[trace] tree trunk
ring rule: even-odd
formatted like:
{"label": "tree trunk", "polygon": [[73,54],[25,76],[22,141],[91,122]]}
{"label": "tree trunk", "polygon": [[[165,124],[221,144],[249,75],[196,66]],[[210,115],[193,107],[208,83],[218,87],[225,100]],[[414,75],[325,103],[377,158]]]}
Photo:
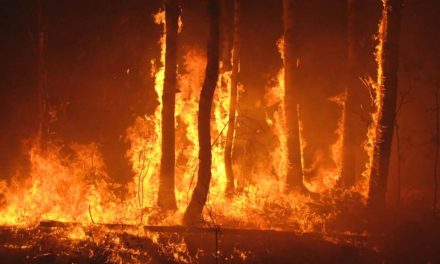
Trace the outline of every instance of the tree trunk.
{"label": "tree trunk", "polygon": [[47,39],[44,18],[43,4],[41,0],[38,0],[37,5],[37,46],[37,62],[38,104],[38,120],[37,139],[37,143],[40,150],[46,151],[47,147],[47,143],[49,132],[49,127],[47,114],[48,102],[47,72],[46,61],[46,41]]}
{"label": "tree trunk", "polygon": [[235,188],[234,182],[234,178],[232,166],[232,152],[234,141],[237,105],[238,87],[239,61],[240,48],[239,23],[239,17],[240,9],[239,0],[234,0],[234,13],[233,18],[234,22],[233,31],[232,59],[231,89],[229,109],[229,120],[226,141],[224,157],[225,161],[225,168],[227,179],[226,194],[230,195],[234,192]]}
{"label": "tree trunk", "polygon": [[162,151],[158,197],[158,204],[162,209],[169,210],[173,210],[177,209],[175,194],[175,96],[177,88],[176,84],[177,76],[177,47],[178,29],[179,7],[178,0],[164,0],[166,35],[165,75],[162,100]]}
{"label": "tree trunk", "polygon": [[[221,0],[220,3],[221,14],[220,17],[220,40],[221,44],[220,51],[221,49],[220,57],[221,65],[220,72],[223,73],[232,70],[232,60],[233,38],[233,33],[234,21],[233,17],[234,3],[235,0]],[[228,85],[227,81],[230,79],[225,78],[220,85],[224,86]]]}
{"label": "tree trunk", "polygon": [[434,165],[433,186],[433,203],[432,207],[433,215],[435,216],[437,215],[438,185],[438,163],[439,159],[440,133],[440,105],[439,98],[440,86],[438,82],[437,81],[437,85],[435,93],[435,119],[436,117],[435,125],[436,129],[435,134],[435,144]]}
{"label": "tree trunk", "polygon": [[196,224],[201,220],[203,208],[206,202],[209,190],[209,186],[211,177],[211,166],[212,160],[210,126],[210,120],[213,98],[218,78],[219,71],[220,35],[219,17],[220,13],[219,4],[219,0],[208,0],[209,28],[209,34],[207,52],[207,63],[205,79],[201,92],[199,104],[198,115],[199,160],[198,179],[196,186],[193,192],[191,200],[186,210],[183,221],[187,225]]}
{"label": "tree trunk", "polygon": [[298,113],[300,87],[298,87],[299,69],[299,44],[296,27],[298,27],[298,5],[301,0],[283,0],[284,20],[284,43],[285,41],[284,52],[285,82],[285,110],[287,134],[287,148],[288,162],[286,180],[287,191],[289,191],[294,189],[302,191],[306,190],[306,189],[303,183],[303,173],[300,141],[300,137]]}
{"label": "tree trunk", "polygon": [[378,61],[379,65],[378,80],[379,90],[382,95],[382,110],[379,114],[378,125],[378,135],[373,155],[373,167],[370,177],[369,195],[367,205],[373,212],[385,207],[389,165],[394,126],[396,114],[396,105],[398,85],[398,63],[400,31],[400,23],[401,21],[403,0],[383,0],[382,26],[381,43],[379,47]]}
{"label": "tree trunk", "polygon": [[357,11],[356,6],[357,0],[348,0],[347,3],[347,60],[347,81],[345,111],[344,130],[343,139],[343,152],[341,176],[341,182],[344,187],[351,187],[356,183],[355,165],[356,161],[355,140],[356,135],[355,130],[356,126],[355,122],[356,118],[355,114],[356,112],[355,94],[360,85],[359,74],[357,67],[358,56],[357,41],[356,35],[358,19],[356,15]]}

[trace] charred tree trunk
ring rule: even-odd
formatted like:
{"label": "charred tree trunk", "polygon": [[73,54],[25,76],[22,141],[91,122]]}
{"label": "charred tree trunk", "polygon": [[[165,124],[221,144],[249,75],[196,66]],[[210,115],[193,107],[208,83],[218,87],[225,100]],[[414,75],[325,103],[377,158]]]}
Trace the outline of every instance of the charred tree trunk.
{"label": "charred tree trunk", "polygon": [[229,116],[229,122],[228,124],[226,141],[224,157],[225,161],[225,168],[227,180],[226,194],[231,195],[235,190],[234,177],[232,165],[232,152],[234,141],[235,128],[237,107],[238,85],[239,63],[240,46],[239,25],[239,17],[240,9],[239,0],[234,0],[234,13],[233,17],[234,22],[233,31],[232,59],[231,89],[230,93]]}
{"label": "charred tree trunk", "polygon": [[37,141],[38,146],[41,151],[46,151],[47,147],[47,143],[49,132],[49,122],[47,114],[48,108],[48,96],[47,77],[46,54],[46,40],[47,42],[46,30],[44,20],[44,13],[43,4],[41,0],[37,1],[37,35],[36,39],[37,59],[37,67],[38,111],[38,118]]}
{"label": "charred tree trunk", "polygon": [[354,185],[356,181],[355,166],[356,161],[355,140],[356,135],[355,130],[356,127],[355,122],[356,118],[355,114],[356,112],[355,93],[359,85],[360,80],[358,78],[357,62],[358,58],[357,53],[357,41],[356,34],[358,19],[356,15],[357,11],[356,6],[357,0],[347,0],[347,48],[348,46],[347,55],[347,85],[346,96],[344,128],[343,154],[341,176],[341,182],[343,186],[350,187]]}
{"label": "charred tree trunk", "polygon": [[[232,70],[232,60],[233,38],[233,33],[234,21],[233,17],[234,1],[236,0],[222,0],[220,3],[221,14],[220,17],[220,38],[221,46],[220,51],[221,49],[220,58],[221,63],[220,74]],[[223,78],[221,84],[223,86],[227,86],[229,79],[227,78]]]}
{"label": "charred tree trunk", "polygon": [[165,76],[162,100],[163,104],[162,109],[162,152],[160,172],[160,179],[158,195],[158,204],[162,209],[169,210],[173,210],[177,209],[175,194],[175,96],[177,88],[177,46],[178,30],[179,8],[178,0],[164,0],[164,7],[165,11],[166,41],[165,70]]}
{"label": "charred tree trunk", "polygon": [[201,220],[203,208],[206,202],[209,190],[209,186],[211,178],[211,166],[212,160],[210,126],[210,120],[213,98],[218,78],[219,70],[220,36],[219,15],[220,17],[219,0],[208,0],[209,28],[209,34],[207,52],[207,63],[205,79],[201,92],[199,104],[198,115],[199,160],[198,179],[196,186],[193,192],[191,200],[186,210],[183,221],[187,225],[196,224]]}
{"label": "charred tree trunk", "polygon": [[433,215],[435,216],[437,215],[438,187],[438,166],[439,158],[440,136],[440,105],[439,98],[440,86],[438,82],[437,81],[437,85],[435,93],[435,119],[436,117],[435,125],[436,129],[435,136],[435,148],[434,161],[433,190],[433,203],[432,207]]}
{"label": "charred tree trunk", "polygon": [[395,137],[397,161],[396,176],[397,180],[396,197],[396,207],[398,211],[400,210],[401,194],[401,182],[402,184],[401,170],[403,158],[401,133],[399,118],[403,109],[404,105],[407,103],[407,99],[412,89],[412,80],[411,73],[407,72],[408,83],[409,87],[407,91],[404,92],[398,89],[398,96],[397,94],[398,102],[396,108],[396,115],[394,128],[395,130]]}
{"label": "charred tree trunk", "polygon": [[299,44],[296,27],[298,27],[298,4],[301,0],[283,0],[284,20],[284,43],[285,41],[284,52],[285,82],[285,110],[287,134],[287,145],[288,165],[286,179],[287,191],[296,190],[305,191],[306,189],[303,183],[302,153],[300,143],[300,137],[298,111],[300,90],[298,86],[299,70],[299,64],[297,63],[299,60],[299,52],[298,48]]}
{"label": "charred tree trunk", "polygon": [[399,52],[400,26],[403,4],[403,0],[383,0],[382,27],[382,33],[380,37],[382,42],[381,52],[378,54],[379,67],[383,72],[378,74],[378,85],[383,97],[382,111],[379,115],[378,126],[378,136],[373,155],[373,167],[370,177],[369,195],[367,205],[373,212],[385,207],[389,165],[396,113],[396,107],[398,84],[398,68],[399,62],[398,58]]}

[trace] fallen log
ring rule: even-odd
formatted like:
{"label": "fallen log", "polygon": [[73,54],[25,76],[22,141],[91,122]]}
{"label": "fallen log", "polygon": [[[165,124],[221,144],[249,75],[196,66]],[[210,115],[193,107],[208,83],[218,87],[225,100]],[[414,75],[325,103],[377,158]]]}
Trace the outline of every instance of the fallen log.
{"label": "fallen log", "polygon": [[[216,229],[210,227],[190,226],[175,225],[171,226],[161,226],[141,225],[141,226],[126,224],[93,224],[85,227],[100,226],[110,228],[108,229],[121,230],[132,229],[140,227],[147,231],[151,232],[189,234],[212,233],[217,232],[226,235],[248,235],[257,234],[292,235],[302,237],[321,239],[327,237],[354,239],[365,240],[372,235],[350,233],[344,233],[328,232],[324,233],[316,232],[302,232],[286,230],[260,229],[235,228],[221,227],[216,232]],[[82,223],[51,221],[41,221],[38,227],[45,228],[61,227],[64,228],[76,226],[82,226]]]}

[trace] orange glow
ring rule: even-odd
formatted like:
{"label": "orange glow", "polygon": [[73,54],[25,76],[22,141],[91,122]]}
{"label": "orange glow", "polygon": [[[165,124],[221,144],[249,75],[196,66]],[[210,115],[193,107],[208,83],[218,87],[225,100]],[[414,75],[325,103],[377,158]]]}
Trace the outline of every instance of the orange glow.
{"label": "orange glow", "polygon": [[[265,97],[265,104],[267,107],[279,104],[271,120],[270,116],[265,118],[267,123],[278,140],[276,148],[271,152],[271,156],[274,168],[280,183],[278,190],[284,190],[284,184],[286,181],[286,174],[288,161],[287,160],[287,130],[286,125],[284,97],[285,93],[285,89],[284,50],[284,39],[282,38],[278,40],[277,45],[278,51],[283,61],[283,67],[281,68],[273,81],[274,85],[268,88]],[[305,148],[305,144],[301,146]]]}
{"label": "orange glow", "polygon": [[[74,154],[63,156],[60,145],[52,144],[45,154],[37,147],[31,148],[29,155],[32,166],[30,176],[23,184],[16,182],[9,186],[5,183],[0,183],[0,188],[7,196],[6,206],[1,209],[0,225],[31,225],[43,220],[51,220],[80,223],[86,225],[97,223],[120,223],[138,225],[179,225],[197,180],[198,148],[197,120],[199,96],[205,75],[206,59],[202,51],[191,49],[186,52],[183,65],[179,65],[183,73],[178,76],[179,91],[176,95],[176,195],[178,208],[176,212],[161,214],[157,208],[158,177],[161,152],[161,117],[166,47],[165,42],[165,14],[162,10],[154,16],[154,22],[164,28],[159,42],[161,58],[151,61],[151,72],[158,101],[158,105],[153,115],[138,117],[126,131],[126,139],[131,145],[127,153],[134,175],[132,182],[127,187],[127,192],[123,200],[115,196],[113,191],[117,186],[111,183],[99,151],[99,146],[95,144],[70,146]],[[213,103],[213,120],[211,124],[213,163],[209,197],[205,212],[205,219],[215,216],[215,221],[227,225],[267,229],[293,229],[297,231],[324,231],[324,223],[336,214],[332,211],[325,215],[316,214],[310,204],[315,201],[310,197],[297,193],[284,194],[287,163],[287,148],[285,107],[284,60],[284,39],[279,39],[277,45],[283,64],[273,80],[273,85],[268,85],[264,99],[265,107],[276,107],[273,115],[266,114],[266,121],[277,141],[275,148],[270,150],[271,166],[256,166],[256,170],[252,172],[252,183],[242,187],[233,197],[225,197],[226,177],[224,162],[224,153],[231,85],[231,71],[221,71]],[[334,186],[340,175],[346,94],[329,99],[340,107],[341,112],[336,131],[338,139],[330,148],[331,157],[336,165],[330,168],[319,168],[318,175],[304,184],[312,191],[323,194]],[[375,141],[377,127],[376,123],[381,103],[381,95],[375,97],[376,111],[373,115],[373,125],[369,129],[366,147],[370,152]],[[76,228],[68,235],[73,239],[84,239],[83,229]],[[306,146],[301,116],[298,116],[302,151]],[[373,86],[379,91],[381,84],[381,68],[378,69],[378,83]],[[311,165],[319,167],[319,157]],[[377,54],[381,53],[381,42],[378,46]],[[183,243],[173,248],[186,247]],[[184,26],[180,19],[179,30]],[[187,248],[181,248],[182,253]]]}
{"label": "orange glow", "polygon": [[61,154],[61,146],[55,145],[49,146],[47,155],[34,147],[29,152],[31,164],[30,177],[23,183],[13,182],[5,192],[7,203],[0,215],[0,225],[33,225],[42,220],[55,220],[65,222],[76,222],[89,223],[93,221],[100,222],[115,221],[115,215],[119,215],[116,205],[118,199],[112,195],[110,182],[107,175],[101,158],[96,145],[79,145],[75,144],[69,147],[74,151],[74,155],[69,157]]}
{"label": "orange glow", "polygon": [[373,161],[376,144],[380,138],[379,139],[381,128],[377,125],[382,112],[383,100],[383,65],[382,56],[387,24],[387,18],[385,5],[385,1],[382,1],[383,6],[382,17],[378,27],[378,32],[376,36],[378,43],[376,47],[375,57],[377,64],[377,80],[375,81],[370,78],[364,82],[370,90],[370,95],[373,105],[373,110],[371,114],[371,122],[367,132],[367,138],[364,144],[364,148],[368,156],[368,160],[365,166],[365,170],[362,174],[362,179],[358,183],[357,189],[366,199],[368,196],[368,191],[370,175],[374,165]]}
{"label": "orange glow", "polygon": [[313,178],[309,181],[306,181],[305,183],[308,189],[314,192],[321,193],[335,187],[335,186],[341,175],[342,167],[343,144],[344,138],[345,116],[345,104],[347,96],[345,93],[328,99],[337,104],[340,110],[340,114],[339,118],[337,122],[337,127],[334,132],[337,136],[337,141],[330,146],[330,157],[335,165],[331,167],[322,167],[320,164],[321,156],[317,155],[312,165],[308,170],[318,167],[318,174]]}

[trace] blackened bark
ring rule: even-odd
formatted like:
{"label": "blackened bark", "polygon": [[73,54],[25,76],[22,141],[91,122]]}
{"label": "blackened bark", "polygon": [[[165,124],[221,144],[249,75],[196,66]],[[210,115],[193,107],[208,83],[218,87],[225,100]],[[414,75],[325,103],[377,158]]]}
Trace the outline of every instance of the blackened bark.
{"label": "blackened bark", "polygon": [[300,87],[298,87],[299,71],[299,44],[297,32],[298,22],[298,4],[302,1],[298,0],[283,0],[284,20],[284,43],[285,41],[284,52],[285,82],[285,96],[284,100],[285,104],[285,111],[287,134],[288,165],[286,179],[286,185],[288,191],[295,189],[303,191],[305,188],[303,182],[302,153],[300,143],[300,137],[298,113]]}
{"label": "blackened bark", "polygon": [[175,194],[175,101],[177,73],[177,47],[178,31],[179,7],[178,0],[164,0],[166,35],[165,73],[162,101],[162,150],[159,187],[158,196],[158,206],[166,210],[173,210],[177,209]]}
{"label": "blackened bark", "polygon": [[198,180],[195,188],[193,192],[191,200],[186,210],[183,221],[187,225],[197,224],[201,220],[203,208],[206,202],[209,190],[209,186],[211,178],[211,165],[212,161],[210,127],[210,120],[213,97],[217,83],[219,71],[220,33],[219,19],[220,15],[219,0],[208,0],[209,28],[209,34],[207,52],[207,63],[205,79],[201,92],[199,104],[198,117],[199,159]]}
{"label": "blackened bark", "polygon": [[[222,0],[220,3],[221,14],[220,17],[220,36],[221,46],[220,50],[221,50],[220,56],[221,66],[220,72],[223,73],[232,70],[232,59],[233,37],[233,33],[234,21],[233,17],[234,7],[234,0]],[[225,78],[220,85],[225,86],[229,84],[226,82],[230,80]]]}
{"label": "blackened bark", "polygon": [[346,187],[350,187],[354,185],[356,181],[355,166],[356,161],[355,140],[356,135],[355,130],[356,126],[355,122],[356,118],[355,114],[356,112],[355,94],[359,87],[360,80],[359,79],[359,73],[357,69],[358,54],[356,31],[359,27],[357,25],[358,21],[356,3],[357,5],[358,0],[348,0],[347,5],[347,81],[345,110],[343,150],[341,177],[341,184]]}
{"label": "blackened bark", "polygon": [[386,195],[389,165],[394,128],[396,113],[396,107],[398,84],[398,76],[400,28],[403,4],[403,0],[384,0],[384,6],[383,15],[385,30],[384,28],[382,53],[379,54],[383,73],[380,89],[383,95],[383,100],[382,111],[379,115],[378,126],[378,137],[373,155],[373,168],[371,172],[370,178],[369,195],[367,205],[373,213],[379,209],[384,208],[386,200]]}
{"label": "blackened bark", "polygon": [[440,86],[438,82],[435,93],[435,116],[436,120],[435,122],[436,126],[435,139],[434,170],[433,181],[433,203],[432,207],[433,215],[435,216],[437,215],[438,187],[439,183],[438,178],[438,166],[439,158],[440,136],[440,105],[439,98]]}
{"label": "blackened bark", "polygon": [[226,141],[224,156],[225,162],[225,168],[227,180],[226,194],[230,195],[234,192],[235,188],[234,181],[234,176],[232,166],[232,160],[234,139],[236,119],[238,89],[239,60],[240,48],[239,22],[239,18],[240,10],[239,0],[234,0],[234,13],[233,18],[234,22],[233,31],[232,59],[231,89],[230,93],[229,116],[229,120]]}

